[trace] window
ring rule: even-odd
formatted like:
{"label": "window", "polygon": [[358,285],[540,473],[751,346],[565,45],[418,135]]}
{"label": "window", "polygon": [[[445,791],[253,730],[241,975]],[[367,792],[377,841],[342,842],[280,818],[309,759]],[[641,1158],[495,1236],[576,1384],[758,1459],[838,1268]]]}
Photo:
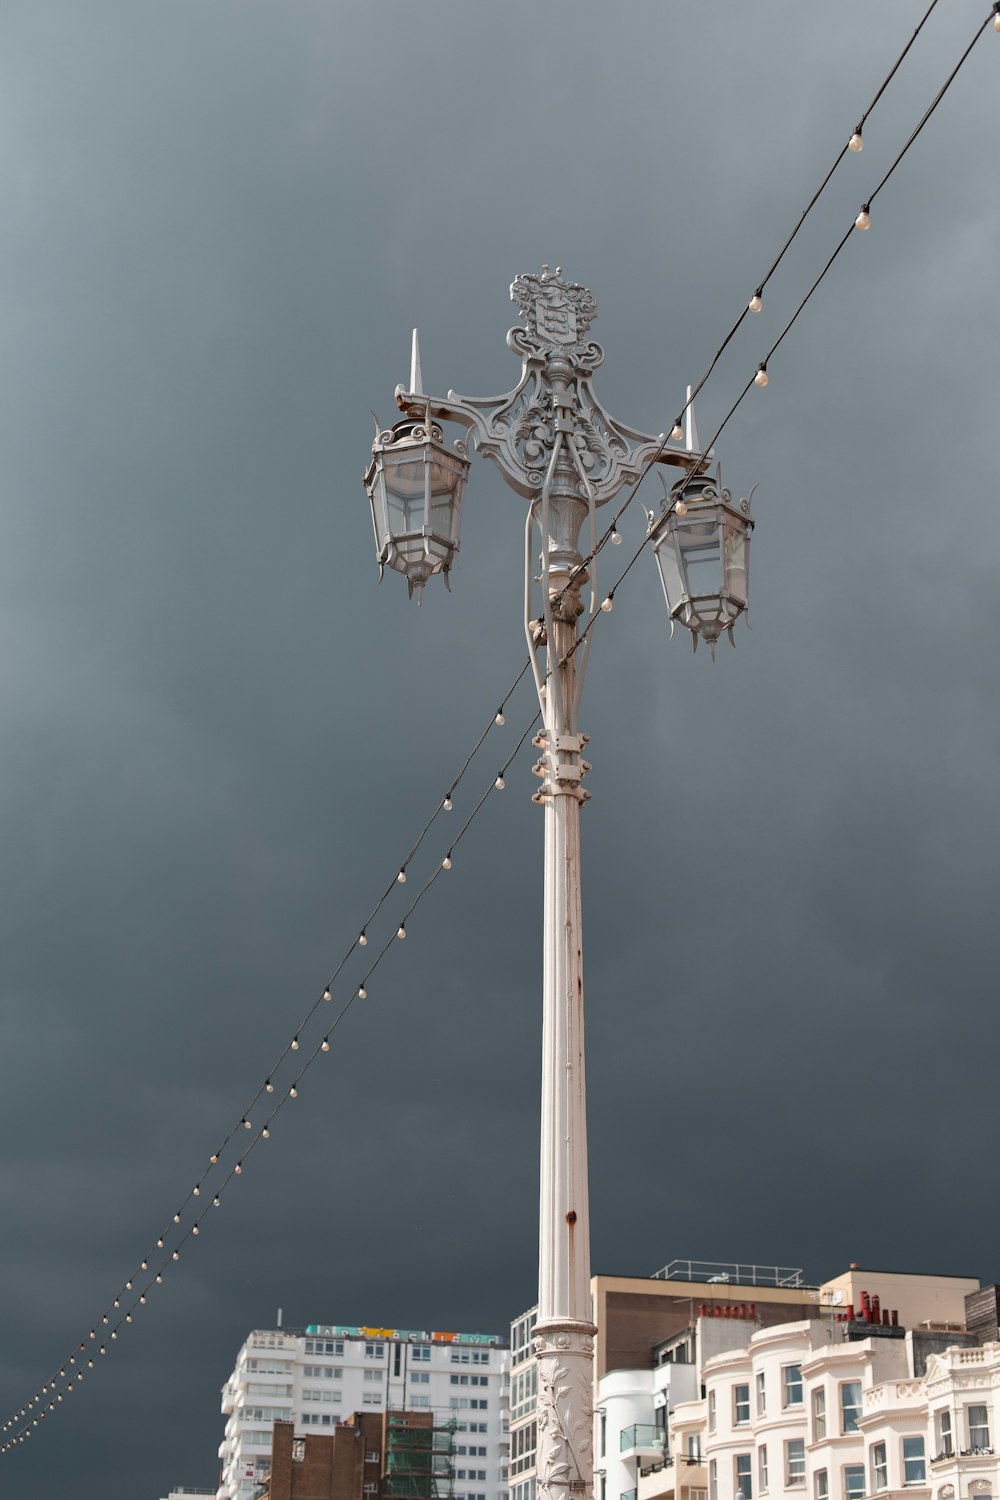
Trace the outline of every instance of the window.
{"label": "window", "polygon": [[748,1424],[750,1420],[750,1389],[749,1384],[738,1384],[733,1387],[733,1399],[734,1425],[741,1425]]}
{"label": "window", "polygon": [[952,1456],[954,1451],[953,1446],[952,1417],[950,1409],[941,1409],[935,1415],[935,1423],[938,1452],[939,1456]]}
{"label": "window", "polygon": [[411,1382],[415,1384],[428,1384],[430,1376],[428,1371],[413,1371],[410,1376]]}
{"label": "window", "polygon": [[844,1492],[844,1500],[863,1500],[865,1492],[865,1470],[863,1465],[846,1465],[843,1470]]}
{"label": "window", "polygon": [[758,1481],[760,1492],[766,1492],[768,1488],[768,1468],[767,1449],[766,1445],[761,1445],[758,1449]]}
{"label": "window", "polygon": [[827,1430],[826,1419],[826,1394],[824,1388],[820,1387],[813,1391],[812,1396],[813,1441],[818,1442],[825,1439]]}
{"label": "window", "polygon": [[384,1359],[384,1344],[380,1342],[378,1343],[366,1343],[364,1353],[366,1359]]}
{"label": "window", "polygon": [[430,1346],[411,1346],[411,1360],[415,1362],[430,1362],[431,1354],[431,1350]]}
{"label": "window", "polygon": [[363,1492],[367,1495],[377,1495],[379,1486],[377,1481],[366,1481],[363,1486]]}
{"label": "window", "polygon": [[903,1469],[903,1484],[926,1484],[925,1444],[923,1436],[903,1436],[902,1443]]}
{"label": "window", "polygon": [[697,1463],[701,1461],[701,1439],[699,1433],[687,1435],[685,1442],[685,1456],[690,1460]]}
{"label": "window", "polygon": [[382,1402],[382,1390],[376,1391],[364,1391],[362,1400],[364,1405],[375,1406],[381,1406]]}
{"label": "window", "polygon": [[599,1438],[599,1457],[604,1457],[606,1453],[606,1439],[607,1425],[606,1414],[602,1411],[600,1415]]}
{"label": "window", "polygon": [[805,1444],[804,1439],[796,1439],[785,1442],[787,1486],[805,1485]]}
{"label": "window", "polygon": [[803,1390],[801,1368],[798,1364],[783,1366],[782,1372],[783,1382],[783,1404],[785,1408],[796,1405],[801,1405],[803,1401]]}
{"label": "window", "polygon": [[380,1460],[380,1450],[376,1449],[366,1449],[364,1459],[365,1463],[378,1463]]}
{"label": "window", "polygon": [[990,1443],[987,1407],[979,1404],[967,1406],[967,1417],[969,1446],[972,1450],[988,1447]]}
{"label": "window", "polygon": [[717,1460],[713,1459],[709,1461],[709,1500],[718,1500]]}
{"label": "window", "polygon": [[757,1416],[763,1416],[766,1412],[766,1391],[765,1374],[761,1372],[756,1375],[756,1408]]}
{"label": "window", "polygon": [[381,1370],[365,1370],[363,1374],[363,1378],[365,1382],[381,1382],[383,1377]]}
{"label": "window", "polygon": [[814,1476],[814,1500],[829,1500],[829,1486],[828,1473],[826,1469],[817,1470]]}
{"label": "window", "polygon": [[736,1454],[734,1462],[735,1490],[742,1492],[746,1500],[752,1500],[752,1454]]}
{"label": "window", "polygon": [[708,1429],[710,1433],[715,1432],[716,1428],[716,1393],[714,1389],[708,1392]]}
{"label": "window", "polygon": [[882,1490],[888,1488],[887,1459],[887,1449],[884,1441],[871,1446],[872,1487],[874,1491]]}
{"label": "window", "polygon": [[429,1395],[423,1394],[411,1394],[409,1400],[412,1407],[417,1408],[425,1408],[430,1406],[430,1400]]}
{"label": "window", "polygon": [[857,1431],[862,1404],[862,1393],[861,1382],[856,1381],[841,1382],[840,1389],[841,1419],[841,1430],[844,1434]]}

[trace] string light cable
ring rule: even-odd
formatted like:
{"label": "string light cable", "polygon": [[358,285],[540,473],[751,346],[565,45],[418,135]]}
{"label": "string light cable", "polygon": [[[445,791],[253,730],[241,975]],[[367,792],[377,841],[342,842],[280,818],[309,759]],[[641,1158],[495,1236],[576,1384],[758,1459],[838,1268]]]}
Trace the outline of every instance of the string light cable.
{"label": "string light cable", "polygon": [[[202,1219],[195,1219],[167,1247],[168,1230],[181,1222],[179,1210],[168,1229],[156,1241],[157,1249],[165,1252],[154,1268],[155,1255],[144,1256],[139,1268],[146,1280],[136,1275],[129,1278],[116,1298],[70,1356],[21,1409],[4,1422],[2,1432],[10,1432],[24,1418],[25,1424],[0,1446],[0,1456],[31,1436],[107,1353],[155,1289],[163,1284],[167,1270],[180,1259],[187,1242],[202,1233]],[[542,715],[537,710],[494,778],[490,781],[451,841],[443,859],[438,862],[402,916],[399,927],[389,936],[322,1036],[299,1067],[289,1088],[283,1089],[271,1111],[221,1181],[216,1184],[208,1206],[220,1207],[223,1192],[236,1177],[243,1175],[245,1165],[258,1145],[270,1138],[272,1122],[286,1105],[299,1097],[299,1085],[317,1058],[331,1050],[331,1037],[356,1001],[367,998],[369,981],[396,941],[405,934],[407,923],[441,874],[451,869],[455,852],[492,793],[505,787],[504,777]],[[504,711],[507,700],[529,668],[527,661],[450,787],[453,792],[469,768],[490,727],[506,723]],[[209,1173],[205,1173],[189,1197],[198,1197]],[[298,1033],[284,1051],[299,1050]],[[250,1118],[246,1112],[239,1125],[252,1130]],[[419,845],[435,819],[431,818],[420,836]],[[238,1126],[229,1132],[228,1140],[237,1133]],[[216,1163],[221,1153],[214,1153],[212,1165]],[[386,895],[399,883],[394,879]]]}
{"label": "string light cable", "polygon": [[[760,312],[763,306],[763,292],[781,264],[814,207],[847,153],[859,153],[863,148],[863,128],[936,7],[938,0],[931,0],[930,4],[899,55],[864,111],[854,132],[841,148],[821,182],[806,205],[748,303],[743,308],[679,411],[670,435],[677,442],[683,437],[683,418],[714,372],[723,354],[749,314]],[[649,471],[665,452],[668,439],[665,434],[657,449],[648,460],[592,552],[576,568],[561,592],[566,592],[579,581],[584,571],[609,541],[621,541],[616,524],[628,508]],[[976,33],[968,48],[882,182],[868,200],[868,208],[936,107],[960,66],[991,19],[996,29],[1000,31],[1000,0],[994,0],[993,9]],[[689,471],[693,475],[705,470],[714,440],[703,451],[693,453]],[[766,359],[757,371],[765,376],[758,384],[767,385]]]}
{"label": "string light cable", "polygon": [[[27,1424],[0,1446],[0,1454],[5,1454],[32,1435],[38,1426],[95,1367],[94,1352],[100,1357],[107,1353],[108,1343],[116,1341],[122,1328],[132,1323],[137,1308],[145,1304],[151,1290],[162,1283],[166,1269],[180,1258],[181,1249],[202,1231],[197,1219],[180,1234],[174,1246],[119,1319],[111,1325],[112,1312],[121,1310],[125,1294],[135,1291],[136,1277],[129,1278],[122,1290],[72,1355],[23,1407],[3,1424],[3,1433],[15,1428],[22,1418]],[[991,11],[978,27],[973,37],[897,155],[840,241],[768,352],[754,376],[749,379],[704,449],[692,454],[692,474],[706,468],[715,443],[752,387],[767,385],[767,365],[844,248],[853,229],[867,229],[870,223],[869,208],[897,169],[939,105],[984,30],[991,24],[1000,33],[1000,0],[994,0]],[[243,1165],[261,1140],[269,1139],[271,1122],[288,1101],[298,1096],[298,1083],[321,1052],[330,1051],[330,1037],[357,998],[367,997],[367,982],[396,940],[406,935],[406,922],[443,871],[450,869],[454,851],[493,790],[503,790],[505,773],[541,716],[537,712],[493,783],[488,786],[440,862],[415,897],[395,933],[385,943],[359,985],[351,994],[322,1038],[305,1061],[287,1093],[283,1094],[240,1158],[232,1166],[211,1200],[212,1207],[220,1206],[222,1190],[243,1171]],[[374,906],[364,926],[348,948],[319,999],[315,1001],[291,1041],[286,1046],[271,1071],[276,1072],[289,1053],[300,1049],[299,1034],[322,1004],[332,998],[331,987],[358,946],[366,946],[365,927],[376,918],[398,883],[405,883],[407,865],[415,857],[441,810],[450,810],[452,796],[492,728],[505,722],[504,707],[530,666],[525,661],[503,699],[500,708],[483,731],[441,803],[436,806],[396,874]],[[224,1150],[240,1128],[253,1129],[248,1112],[264,1092],[274,1092],[270,1073],[239,1120],[226,1135],[219,1150],[211,1155],[209,1166],[189,1193],[165,1233],[157,1237],[157,1249],[165,1249],[167,1234],[181,1222],[181,1211],[200,1194]],[[583,642],[601,613],[607,613],[617,591],[656,530],[651,528],[601,606],[597,607],[563,660],[568,660]],[[617,523],[658,454],[653,455],[590,556],[590,561],[609,539],[618,538]],[[934,1],[895,66],[894,73],[938,0]],[[803,215],[768,275],[772,274],[804,219]],[[891,72],[862,121],[877,101],[892,76]],[[106,1325],[109,1331],[100,1343],[97,1328]],[[717,361],[717,355],[697,388],[701,388]],[[140,1269],[147,1273],[151,1256],[144,1256]],[[817,200],[818,192],[806,210]],[[87,1356],[79,1362],[77,1355]],[[687,405],[694,399],[694,390]]]}

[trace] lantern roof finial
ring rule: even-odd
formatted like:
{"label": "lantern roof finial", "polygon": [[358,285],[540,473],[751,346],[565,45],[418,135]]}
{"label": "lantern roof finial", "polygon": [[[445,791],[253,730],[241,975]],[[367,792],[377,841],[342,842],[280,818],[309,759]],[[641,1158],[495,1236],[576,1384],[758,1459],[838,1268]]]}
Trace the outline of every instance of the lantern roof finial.
{"label": "lantern roof finial", "polygon": [[687,385],[687,404],[685,414],[685,444],[688,450],[692,452],[699,450],[699,442],[692,396],[692,386]]}
{"label": "lantern roof finial", "polygon": [[413,328],[412,336],[410,382],[410,393],[417,394],[423,394],[423,390],[418,329]]}

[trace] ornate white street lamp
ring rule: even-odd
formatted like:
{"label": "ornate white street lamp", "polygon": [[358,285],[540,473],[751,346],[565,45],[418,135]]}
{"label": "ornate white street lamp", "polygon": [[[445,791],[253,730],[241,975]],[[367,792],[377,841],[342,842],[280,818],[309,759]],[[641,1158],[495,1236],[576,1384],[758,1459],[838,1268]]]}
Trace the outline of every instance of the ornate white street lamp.
{"label": "ornate white street lamp", "polygon": [[[579,812],[590,793],[581,785],[588,769],[577,715],[591,636],[578,637],[577,618],[596,609],[597,511],[658,462],[683,470],[659,518],[648,518],[671,615],[713,645],[746,607],[746,565],[751,521],[707,473],[707,460],[697,451],[690,419],[685,446],[626,427],[608,414],[593,393],[592,376],[603,360],[602,347],[586,337],[598,307],[589,290],[544,267],[540,275],[517,276],[510,291],[524,322],[507,334],[508,346],[523,359],[516,389],[498,398],[429,397],[422,391],[416,334],[409,392],[397,387],[396,400],[405,418],[389,432],[378,429],[365,484],[370,496],[379,562],[405,572],[412,592],[437,571],[447,574],[458,547],[458,525],[467,463],[463,446],[447,447],[440,424],[452,421],[467,429],[478,451],[493,459],[509,485],[529,502],[526,521],[524,626],[543,722],[534,770],[541,783],[533,798],[545,811],[545,902],[538,1323],[534,1331],[538,1371],[538,1489],[542,1500],[589,1500],[593,1487],[592,1417],[594,1327],[590,1299],[589,1220],[585,1095]],[[706,564],[716,569],[712,581],[700,577]],[[586,567],[579,539],[586,526]],[[540,574],[532,564],[541,540]]]}

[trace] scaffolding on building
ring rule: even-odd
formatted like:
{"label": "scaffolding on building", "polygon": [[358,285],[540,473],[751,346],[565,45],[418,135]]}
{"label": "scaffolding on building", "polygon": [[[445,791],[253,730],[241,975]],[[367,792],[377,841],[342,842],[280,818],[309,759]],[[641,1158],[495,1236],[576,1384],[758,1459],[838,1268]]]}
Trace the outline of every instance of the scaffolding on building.
{"label": "scaffolding on building", "polygon": [[386,1421],[384,1492],[387,1500],[451,1500],[453,1492],[455,1419],[435,1423],[431,1413],[387,1412]]}

